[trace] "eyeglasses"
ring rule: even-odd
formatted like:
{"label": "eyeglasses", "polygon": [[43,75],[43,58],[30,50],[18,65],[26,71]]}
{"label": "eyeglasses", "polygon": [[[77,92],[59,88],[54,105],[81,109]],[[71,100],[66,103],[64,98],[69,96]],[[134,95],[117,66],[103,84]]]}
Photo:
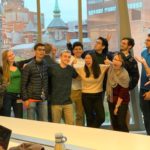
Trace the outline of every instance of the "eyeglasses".
{"label": "eyeglasses", "polygon": [[117,61],[122,62],[121,60],[114,58],[113,60]]}
{"label": "eyeglasses", "polygon": [[45,51],[45,48],[37,48],[38,51]]}

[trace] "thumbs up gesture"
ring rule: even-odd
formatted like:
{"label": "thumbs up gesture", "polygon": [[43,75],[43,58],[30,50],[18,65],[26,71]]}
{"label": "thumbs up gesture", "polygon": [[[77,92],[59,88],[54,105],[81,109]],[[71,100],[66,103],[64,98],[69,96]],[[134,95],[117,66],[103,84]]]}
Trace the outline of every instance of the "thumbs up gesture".
{"label": "thumbs up gesture", "polygon": [[113,62],[109,60],[107,56],[106,55],[106,59],[104,61],[105,65],[109,65]]}

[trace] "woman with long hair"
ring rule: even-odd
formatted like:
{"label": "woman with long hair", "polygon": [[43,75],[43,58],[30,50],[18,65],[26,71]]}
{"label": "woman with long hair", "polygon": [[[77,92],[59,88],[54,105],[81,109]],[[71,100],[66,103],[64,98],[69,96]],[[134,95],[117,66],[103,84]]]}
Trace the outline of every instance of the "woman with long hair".
{"label": "woman with long hair", "polygon": [[111,67],[109,68],[108,75],[106,92],[107,92],[108,101],[110,114],[111,122],[113,129],[119,131],[128,132],[129,130],[126,122],[126,118],[128,109],[128,105],[130,100],[129,91],[129,80],[130,82],[129,76],[127,71],[124,67],[124,62],[121,53],[118,53],[114,56]]}
{"label": "woman with long hair", "polygon": [[[105,120],[105,116],[103,102],[102,96],[103,88],[103,82],[105,73],[109,66],[107,65],[99,65],[96,58],[95,54],[91,53],[88,53],[85,57],[85,66],[81,68],[78,68],[76,69],[78,73],[81,78],[82,90],[82,101],[86,116],[87,125],[88,127],[92,127],[99,128],[101,125]],[[94,112],[94,116],[93,114]]]}
{"label": "woman with long hair", "polygon": [[3,99],[4,95],[6,87],[7,86],[3,83],[2,76],[2,68],[0,66],[0,115],[2,115]]}
{"label": "woman with long hair", "polygon": [[20,101],[21,85],[21,73],[19,65],[17,67],[17,64],[15,62],[15,55],[13,51],[11,50],[4,50],[2,54],[2,63],[3,79],[3,83],[7,84],[6,92],[4,96],[3,105],[3,115],[6,116],[11,116],[11,107],[13,107],[13,109],[15,117],[20,118],[24,117],[23,116],[23,107],[21,99]]}

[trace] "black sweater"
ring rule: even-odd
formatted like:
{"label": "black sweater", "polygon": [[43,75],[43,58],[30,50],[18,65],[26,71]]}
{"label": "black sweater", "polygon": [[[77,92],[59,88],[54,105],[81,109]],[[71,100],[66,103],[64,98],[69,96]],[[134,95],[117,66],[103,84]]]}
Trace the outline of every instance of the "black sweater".
{"label": "black sweater", "polygon": [[135,58],[130,55],[132,54],[130,54],[127,56],[125,56],[122,52],[122,56],[125,63],[125,67],[124,65],[125,68],[128,72],[130,79],[129,86],[129,90],[131,90],[135,88],[138,83],[139,79],[139,72],[138,65],[135,59],[133,59]]}

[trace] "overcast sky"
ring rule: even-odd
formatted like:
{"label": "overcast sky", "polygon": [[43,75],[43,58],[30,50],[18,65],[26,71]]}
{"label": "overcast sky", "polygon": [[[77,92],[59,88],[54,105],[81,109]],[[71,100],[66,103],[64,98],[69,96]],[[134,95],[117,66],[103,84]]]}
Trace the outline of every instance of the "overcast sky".
{"label": "overcast sky", "polygon": [[[78,0],[58,0],[60,11],[61,9],[61,17],[65,22],[77,20],[77,15],[78,17],[77,11],[78,13],[78,6],[77,8],[78,4]],[[52,19],[53,17],[53,12],[55,4],[55,0],[41,0],[41,12],[44,13],[45,19],[45,26],[49,26],[48,25]],[[25,7],[29,8],[32,11],[36,11],[36,0],[25,0]],[[86,0],[82,0],[83,19],[84,21],[87,17],[86,6]]]}

